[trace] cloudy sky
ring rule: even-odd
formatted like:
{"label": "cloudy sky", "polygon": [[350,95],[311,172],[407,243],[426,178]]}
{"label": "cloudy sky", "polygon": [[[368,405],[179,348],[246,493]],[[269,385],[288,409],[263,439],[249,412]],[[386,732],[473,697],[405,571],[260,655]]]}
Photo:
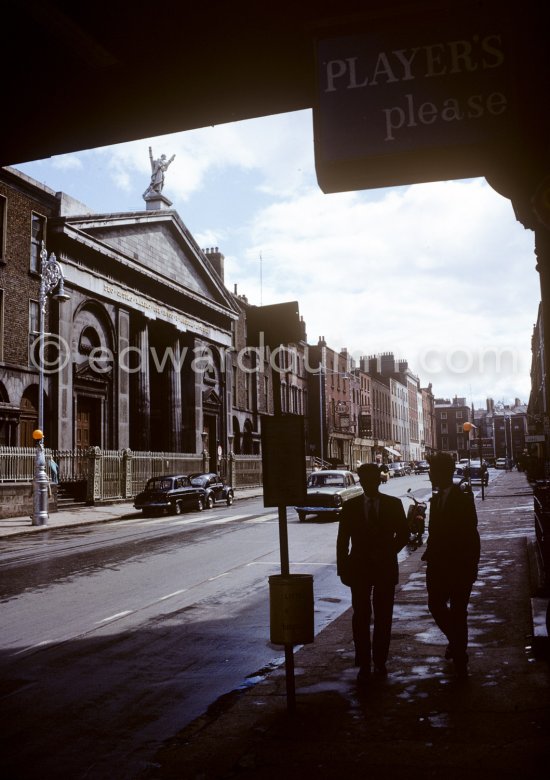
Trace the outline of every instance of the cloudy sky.
{"label": "cloudy sky", "polygon": [[164,191],[201,247],[217,246],[225,256],[225,284],[258,305],[297,300],[307,327],[308,342],[315,343],[322,334],[331,348],[346,348],[355,357],[387,351],[407,360],[425,387],[431,381],[436,397],[464,396],[478,407],[490,396],[496,401],[529,400],[530,342],[541,292],[535,262],[533,234],[516,221],[510,202],[495,192],[482,178],[326,195],[321,192],[315,178],[311,111],[303,111],[106,147],[14,166],[56,191],[63,190],[98,212],[144,209],[142,195],[150,181],[149,144],[155,157],[177,155],[167,172]]}

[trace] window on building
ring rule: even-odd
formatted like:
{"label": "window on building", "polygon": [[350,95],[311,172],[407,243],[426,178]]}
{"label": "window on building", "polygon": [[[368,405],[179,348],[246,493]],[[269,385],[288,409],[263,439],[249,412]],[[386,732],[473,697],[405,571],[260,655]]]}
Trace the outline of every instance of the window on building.
{"label": "window on building", "polygon": [[447,420],[447,412],[441,412],[441,420]]}
{"label": "window on building", "polygon": [[449,448],[449,442],[448,437],[444,436],[443,436],[441,440],[442,451],[443,450],[448,450]]}
{"label": "window on building", "polygon": [[5,261],[6,243],[7,219],[7,200],[4,196],[0,196],[0,261]]}
{"label": "window on building", "polygon": [[463,412],[461,411],[457,411],[456,414],[456,419],[462,419],[463,417]]}
{"label": "window on building", "polygon": [[29,364],[37,369],[40,364],[40,346],[38,337],[40,332],[39,327],[39,302],[31,299],[29,302]]}
{"label": "window on building", "polygon": [[246,408],[251,410],[252,406],[251,402],[252,398],[251,375],[247,372],[244,374],[245,382]]}
{"label": "window on building", "polygon": [[45,239],[45,234],[46,218],[33,212],[31,216],[31,241],[30,264],[30,270],[34,272],[40,272],[40,254],[42,247],[42,243]]}
{"label": "window on building", "polygon": [[445,421],[445,423],[441,423],[441,433],[443,434],[447,434],[448,432],[448,425]]}

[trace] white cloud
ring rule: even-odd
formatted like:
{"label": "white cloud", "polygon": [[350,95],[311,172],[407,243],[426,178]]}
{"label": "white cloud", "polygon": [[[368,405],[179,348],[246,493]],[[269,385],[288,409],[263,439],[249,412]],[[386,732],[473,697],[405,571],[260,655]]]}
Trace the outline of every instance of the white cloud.
{"label": "white cloud", "polygon": [[52,158],[52,163],[53,167],[62,170],[82,170],[83,168],[82,160],[76,154],[70,154],[66,155],[63,155]]}
{"label": "white cloud", "polygon": [[[309,340],[315,343],[322,334],[333,348],[347,347],[355,356],[389,350],[406,359],[425,383],[432,380],[437,394],[484,396],[528,395],[531,332],[538,302],[538,280],[534,269],[533,236],[516,223],[510,203],[492,190],[484,180],[431,183],[371,193],[348,193],[326,196],[315,189],[277,203],[257,213],[251,226],[251,244],[246,251],[247,263],[238,284],[254,303],[260,300],[257,257],[263,254],[263,303],[297,299],[306,322]],[[506,350],[515,360],[503,360],[498,371],[488,359],[488,355],[502,356]]]}

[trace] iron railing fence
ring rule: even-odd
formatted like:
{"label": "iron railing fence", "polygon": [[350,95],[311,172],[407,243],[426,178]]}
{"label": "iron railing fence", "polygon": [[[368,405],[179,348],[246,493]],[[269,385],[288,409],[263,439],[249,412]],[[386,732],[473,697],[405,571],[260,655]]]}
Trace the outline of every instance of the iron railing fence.
{"label": "iron railing fence", "polygon": [[154,452],[131,452],[132,465],[131,472],[131,491],[133,497],[144,489],[146,483],[149,478],[173,473],[184,474],[203,471],[203,457],[194,454]]}
{"label": "iron railing fence", "polygon": [[27,482],[32,481],[34,475],[35,447],[20,447],[0,446],[0,482]]}
{"label": "iron railing fence", "polygon": [[235,488],[244,487],[251,487],[263,484],[262,460],[260,455],[233,455],[233,485]]}
{"label": "iron railing fence", "polygon": [[[136,452],[128,450],[103,450],[94,447],[87,449],[65,450],[46,450],[46,469],[48,477],[63,484],[80,483],[85,485],[87,500],[91,502],[131,499],[141,491],[150,477],[171,473],[186,473],[201,472],[208,468],[205,457],[191,453]],[[234,488],[260,486],[263,480],[261,455],[233,455],[229,458],[223,457],[218,465],[219,474],[228,481],[232,481]],[[0,446],[0,482],[32,482],[34,477],[35,458],[36,452],[34,447],[16,447]],[[52,459],[57,465],[57,476],[50,466]]]}

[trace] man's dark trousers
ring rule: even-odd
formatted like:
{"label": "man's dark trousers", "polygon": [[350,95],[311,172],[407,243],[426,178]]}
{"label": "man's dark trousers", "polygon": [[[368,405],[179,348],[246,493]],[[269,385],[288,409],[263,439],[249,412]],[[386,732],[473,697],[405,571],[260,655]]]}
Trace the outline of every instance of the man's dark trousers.
{"label": "man's dark trousers", "polygon": [[428,608],[437,625],[447,638],[454,661],[458,664],[464,663],[468,660],[466,651],[468,639],[467,616],[467,609],[472,588],[472,583],[468,581],[462,581],[455,576],[449,576],[449,572],[444,569],[439,569],[432,565],[428,567],[426,580],[428,595]]}
{"label": "man's dark trousers", "polygon": [[351,589],[353,613],[352,622],[352,627],[356,658],[355,662],[358,667],[370,667],[371,651],[371,641],[370,636],[371,614],[374,618],[374,625],[372,641],[372,658],[375,666],[381,668],[385,666],[388,656],[391,634],[395,587],[393,583],[374,585],[366,583],[354,584]]}

